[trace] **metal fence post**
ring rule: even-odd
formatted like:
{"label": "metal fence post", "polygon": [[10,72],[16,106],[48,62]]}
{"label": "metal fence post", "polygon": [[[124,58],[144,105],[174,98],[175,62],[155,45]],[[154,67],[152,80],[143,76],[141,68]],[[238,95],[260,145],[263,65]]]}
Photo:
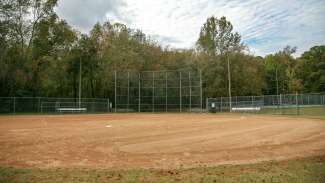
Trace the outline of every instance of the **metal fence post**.
{"label": "metal fence post", "polygon": [[180,70],[179,75],[179,79],[180,91],[179,93],[180,97],[179,95],[180,99],[180,112],[182,112],[182,82],[181,84],[182,74]]}
{"label": "metal fence post", "polygon": [[152,105],[153,109],[152,107],[152,112],[155,112],[155,82],[154,81],[155,77],[155,73],[154,70],[152,74],[153,78],[153,82],[152,80],[153,84],[152,82],[153,86],[153,90],[152,93],[153,91],[152,101]]}
{"label": "metal fence post", "polygon": [[282,108],[282,94],[280,94],[280,105],[281,115],[283,113]]}
{"label": "metal fence post", "polygon": [[16,111],[16,97],[13,97],[13,112],[15,115]]}
{"label": "metal fence post", "polygon": [[110,112],[110,102],[108,98],[107,101],[107,112]]}
{"label": "metal fence post", "polygon": [[141,79],[141,74],[139,71],[138,78],[139,78],[138,85],[138,99],[139,97],[138,104],[138,112],[141,112],[141,87],[140,89],[141,85],[141,81],[140,83]]}
{"label": "metal fence post", "polygon": [[223,107],[222,96],[221,98],[221,102],[220,106],[221,104],[220,111],[221,113],[223,111]]}
{"label": "metal fence post", "polygon": [[41,99],[42,98],[38,97],[38,112],[40,112]]}
{"label": "metal fence post", "polygon": [[114,98],[115,96],[115,102],[114,100],[115,106],[114,105],[115,109],[115,114],[117,111],[117,73],[116,70],[114,76],[115,74],[115,94]]}
{"label": "metal fence post", "polygon": [[208,111],[208,99],[210,98],[206,98],[206,111]]}
{"label": "metal fence post", "polygon": [[129,90],[130,86],[130,79],[129,70],[127,74],[128,74],[128,84],[127,88],[128,86],[127,91],[127,112],[129,112],[129,98],[130,88]]}
{"label": "metal fence post", "polygon": [[165,90],[165,112],[167,112],[168,108],[168,94],[167,96],[168,92],[168,89],[167,91],[168,85],[168,74],[166,70],[165,75],[165,87],[166,85]]}
{"label": "metal fence post", "polygon": [[43,106],[42,108],[43,105],[41,103],[40,107],[41,115],[43,112]]}
{"label": "metal fence post", "polygon": [[200,71],[200,102],[201,112],[203,112],[203,100],[202,96],[203,98],[202,84],[202,72],[200,69],[199,73]]}
{"label": "metal fence post", "polygon": [[297,111],[297,115],[300,115],[299,106],[298,96],[298,92],[296,92],[296,105]]}
{"label": "metal fence post", "polygon": [[190,113],[192,110],[192,106],[191,108],[192,103],[191,98],[192,93],[191,89],[192,91],[191,82],[191,73],[189,70],[189,103]]}

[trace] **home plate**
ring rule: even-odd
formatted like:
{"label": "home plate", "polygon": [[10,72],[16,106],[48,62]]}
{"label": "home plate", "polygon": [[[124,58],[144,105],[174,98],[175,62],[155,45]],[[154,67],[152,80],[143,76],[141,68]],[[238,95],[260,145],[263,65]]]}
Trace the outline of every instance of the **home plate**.
{"label": "home plate", "polygon": [[109,128],[113,126],[110,125],[106,125],[105,127]]}

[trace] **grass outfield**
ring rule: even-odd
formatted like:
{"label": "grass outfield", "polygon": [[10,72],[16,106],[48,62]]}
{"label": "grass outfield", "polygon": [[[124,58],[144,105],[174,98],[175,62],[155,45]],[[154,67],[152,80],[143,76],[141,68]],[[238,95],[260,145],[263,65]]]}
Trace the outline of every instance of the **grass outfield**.
{"label": "grass outfield", "polygon": [[48,169],[22,168],[0,167],[0,182],[13,183],[23,182],[28,183],[37,182],[44,183],[57,182],[55,183],[66,182],[73,182],[78,183],[85,182],[89,183],[100,182],[102,183],[129,182],[149,183],[154,182],[163,183],[182,182],[186,183],[193,182],[204,182],[208,183],[221,182],[229,183],[240,182],[248,182],[246,183],[257,182],[271,183],[278,182],[313,183],[321,183],[325,181],[325,156],[317,157],[295,160],[290,160],[277,162],[273,161],[254,164],[240,165],[228,165],[212,167],[203,167],[187,169],[167,170],[142,169],[128,170],[92,169],[66,169],[62,168]]}

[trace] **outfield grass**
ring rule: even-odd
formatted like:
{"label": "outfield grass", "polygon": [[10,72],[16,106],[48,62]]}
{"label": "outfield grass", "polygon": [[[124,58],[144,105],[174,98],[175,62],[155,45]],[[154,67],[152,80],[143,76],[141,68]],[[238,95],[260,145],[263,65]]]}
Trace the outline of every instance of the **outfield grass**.
{"label": "outfield grass", "polygon": [[265,108],[258,113],[263,114],[267,114],[284,115],[296,115],[300,117],[311,117],[316,118],[325,119],[325,106],[320,106],[302,107],[301,106],[298,108],[293,108],[295,107],[289,108]]}
{"label": "outfield grass", "polygon": [[229,183],[242,182],[246,183],[257,182],[269,183],[280,182],[311,183],[321,183],[325,182],[325,156],[296,160],[292,160],[277,162],[267,162],[255,164],[243,165],[229,165],[213,167],[203,167],[188,169],[166,170],[146,170],[142,169],[136,170],[117,170],[95,169],[66,169],[62,168],[48,169],[23,168],[1,167],[0,170],[0,182],[13,183],[23,182],[28,183],[36,182],[47,183],[54,182],[58,183],[65,182],[71,182],[78,183],[85,182],[90,183],[101,182],[108,182],[112,183],[119,182],[124,182],[129,183],[133,182],[148,183],[152,182],[163,183],[178,182],[191,183],[204,182],[208,183],[221,182]]}

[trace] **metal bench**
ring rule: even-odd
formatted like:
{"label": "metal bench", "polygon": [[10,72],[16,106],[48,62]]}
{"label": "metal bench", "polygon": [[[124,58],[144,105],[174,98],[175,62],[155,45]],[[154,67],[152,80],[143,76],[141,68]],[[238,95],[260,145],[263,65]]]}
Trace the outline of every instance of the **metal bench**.
{"label": "metal bench", "polygon": [[60,112],[83,112],[87,111],[87,108],[58,108],[57,110]]}
{"label": "metal bench", "polygon": [[232,111],[260,111],[261,109],[261,107],[236,107],[232,108]]}

